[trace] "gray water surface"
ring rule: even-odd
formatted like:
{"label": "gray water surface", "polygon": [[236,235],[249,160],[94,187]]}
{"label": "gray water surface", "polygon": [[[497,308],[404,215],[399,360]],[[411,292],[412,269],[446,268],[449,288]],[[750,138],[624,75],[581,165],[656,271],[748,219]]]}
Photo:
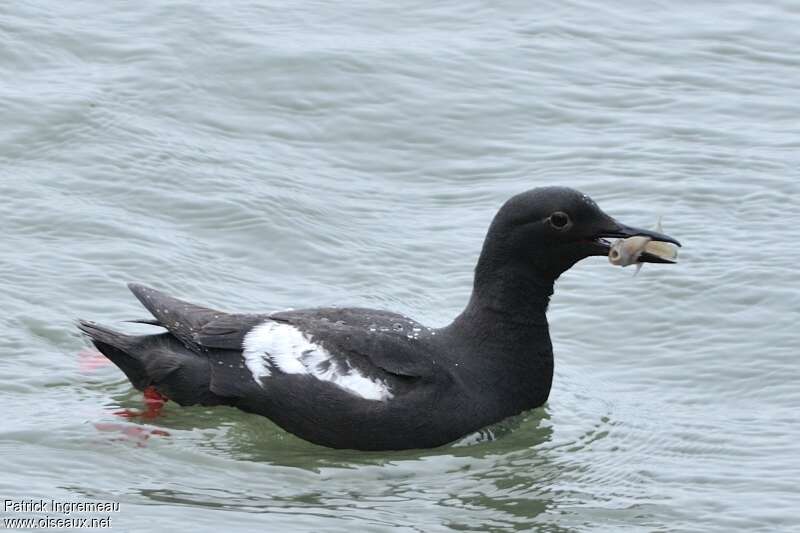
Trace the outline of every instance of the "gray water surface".
{"label": "gray water surface", "polygon": [[[147,2],[31,1],[0,4],[0,430],[0,497],[121,502],[112,524],[116,530],[273,531],[800,531],[800,326],[800,172],[800,6],[796,1],[549,2]],[[379,307],[401,312],[432,326],[446,325],[465,305],[481,240],[497,207],[513,193],[547,184],[571,185],[591,195],[605,211],[630,224],[651,227],[663,215],[665,230],[685,243],[679,266],[649,265],[637,276],[598,257],[581,263],[560,279],[549,311],[557,371],[550,401],[489,442],[398,453],[337,452],[305,443],[260,418],[229,409],[167,407],[153,420],[122,420],[115,411],[141,408],[143,401],[114,366],[88,366],[73,320],[80,317],[111,323],[146,315],[123,283],[136,280],[220,309],[255,312],[331,304]]]}

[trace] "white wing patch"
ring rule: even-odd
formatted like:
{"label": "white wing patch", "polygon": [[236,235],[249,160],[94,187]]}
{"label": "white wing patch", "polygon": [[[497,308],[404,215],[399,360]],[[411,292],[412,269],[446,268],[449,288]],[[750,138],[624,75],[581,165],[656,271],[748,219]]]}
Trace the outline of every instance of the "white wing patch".
{"label": "white wing patch", "polygon": [[243,355],[246,365],[256,382],[263,388],[263,379],[271,376],[275,369],[287,374],[305,374],[310,375],[322,381],[328,381],[353,394],[369,400],[385,400],[394,397],[384,381],[368,378],[347,363],[338,365],[329,352],[317,344],[310,342],[300,330],[293,326],[268,320],[256,326],[245,335],[243,346]]}

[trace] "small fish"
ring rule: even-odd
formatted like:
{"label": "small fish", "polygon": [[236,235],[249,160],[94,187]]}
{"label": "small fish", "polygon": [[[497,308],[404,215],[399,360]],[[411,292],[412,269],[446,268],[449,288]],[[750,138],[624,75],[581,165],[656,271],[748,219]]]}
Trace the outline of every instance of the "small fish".
{"label": "small fish", "polygon": [[[644,264],[638,261],[644,251],[645,252],[673,261],[677,259],[677,248],[673,245],[669,243],[654,241],[649,237],[639,236],[635,236],[624,239],[619,239],[611,246],[608,257],[611,264],[624,267],[633,264],[637,265],[635,274],[636,276],[639,272]],[[655,231],[662,232],[661,218],[659,218]]]}
{"label": "small fish", "polygon": [[650,237],[638,236],[623,239],[619,239],[612,245],[608,256],[611,264],[624,267],[629,265],[638,263],[638,260],[652,239]]}

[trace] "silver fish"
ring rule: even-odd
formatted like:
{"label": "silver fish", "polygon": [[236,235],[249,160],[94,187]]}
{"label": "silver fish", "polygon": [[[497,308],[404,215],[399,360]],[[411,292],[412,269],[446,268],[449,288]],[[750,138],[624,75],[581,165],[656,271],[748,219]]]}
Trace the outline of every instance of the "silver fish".
{"label": "silver fish", "polygon": [[[635,275],[639,273],[643,265],[639,259],[644,252],[672,261],[676,261],[678,253],[677,247],[669,243],[654,241],[649,237],[639,236],[635,236],[624,239],[620,239],[613,243],[610,249],[608,257],[611,264],[624,267],[635,263],[637,266]],[[655,231],[662,232],[661,218],[659,218]]]}

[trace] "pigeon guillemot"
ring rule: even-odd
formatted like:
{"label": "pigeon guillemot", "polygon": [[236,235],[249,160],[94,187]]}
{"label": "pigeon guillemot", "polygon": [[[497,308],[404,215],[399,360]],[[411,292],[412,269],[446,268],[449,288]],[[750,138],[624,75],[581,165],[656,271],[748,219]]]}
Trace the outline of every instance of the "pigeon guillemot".
{"label": "pigeon guillemot", "polygon": [[[679,245],[677,240],[661,233],[624,226],[605,214],[587,195],[565,187],[547,187],[522,193],[505,202],[491,223],[475,271],[473,291],[465,310],[448,326],[438,329],[429,328],[393,312],[359,308],[318,308],[261,314],[232,314],[190,304],[136,283],[128,287],[155,318],[142,321],[167,329],[163,334],[129,336],[85,320],[78,325],[104,355],[119,367],[138,390],[152,388],[181,405],[230,405],[268,418],[299,437],[324,446],[365,450],[392,450],[440,446],[500,420],[543,404],[549,396],[553,374],[553,357],[546,312],[556,278],[585,257],[609,255],[609,238],[646,237]],[[638,261],[661,263],[670,261],[645,251]]]}

